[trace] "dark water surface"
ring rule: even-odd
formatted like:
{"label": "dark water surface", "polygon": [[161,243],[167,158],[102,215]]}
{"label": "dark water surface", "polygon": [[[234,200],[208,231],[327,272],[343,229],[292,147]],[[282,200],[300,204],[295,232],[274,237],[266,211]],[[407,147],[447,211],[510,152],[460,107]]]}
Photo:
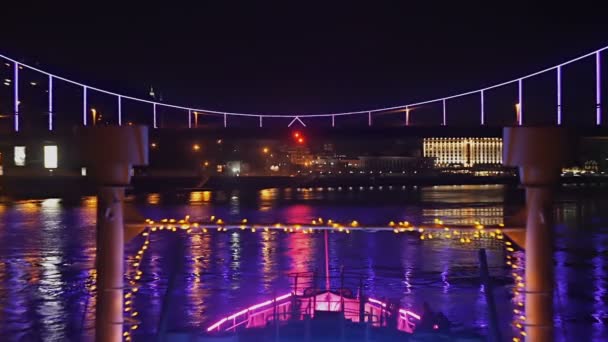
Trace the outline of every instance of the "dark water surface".
{"label": "dark water surface", "polygon": [[[162,231],[152,234],[150,247],[142,261],[141,287],[134,306],[140,322],[134,340],[142,340],[157,333],[164,305],[169,330],[203,331],[213,321],[245,307],[289,291],[288,272],[323,270],[323,235],[288,234],[277,232],[245,231],[189,235]],[[94,231],[96,203],[95,198],[85,198],[74,203],[55,199],[31,201],[5,201],[0,204],[0,336],[7,341],[38,341],[90,340],[93,334],[95,300],[85,286],[94,267]],[[232,222],[246,218],[252,223],[308,223],[317,216],[342,221],[358,220],[363,225],[386,225],[389,220],[407,220],[413,223],[428,223],[439,217],[447,224],[502,223],[504,216],[513,216],[522,206],[520,192],[501,186],[443,186],[419,188],[277,190],[272,189],[255,192],[195,192],[178,195],[151,194],[129,199],[130,206],[152,220],[189,215],[194,219],[215,215]],[[357,232],[352,234],[330,234],[331,273],[337,275],[341,266],[349,271],[362,274],[367,294],[400,302],[414,311],[420,311],[424,300],[447,315],[455,325],[485,334],[487,329],[487,307],[478,274],[477,248],[487,247],[491,274],[499,283],[494,292],[503,334],[512,337],[511,269],[506,268],[503,249],[492,243],[461,245],[442,240],[421,241],[417,235]],[[564,189],[557,199],[556,302],[556,327],[562,341],[608,340],[608,295],[608,199],[597,196],[582,196],[580,191]],[[134,255],[144,239],[140,236],[127,243],[127,255]],[[174,286],[167,292],[170,278]]]}

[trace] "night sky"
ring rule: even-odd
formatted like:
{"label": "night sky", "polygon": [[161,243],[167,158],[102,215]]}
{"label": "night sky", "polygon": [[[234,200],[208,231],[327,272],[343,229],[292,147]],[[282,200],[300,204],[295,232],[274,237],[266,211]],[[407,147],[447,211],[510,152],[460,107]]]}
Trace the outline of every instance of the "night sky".
{"label": "night sky", "polygon": [[44,5],[16,5],[3,3],[0,18],[0,52],[59,74],[97,86],[144,97],[151,85],[163,95],[164,101],[226,111],[277,113],[314,113],[366,109],[400,104],[477,88],[516,77],[560,62],[608,44],[608,28],[604,13],[596,6],[547,6],[506,2],[489,6],[456,4],[424,7],[408,4],[401,6],[360,6],[347,2],[330,6],[326,3],[318,6],[305,2],[244,6],[235,4],[186,6],[167,1],[163,6],[146,3],[135,4],[125,1],[118,5],[93,6],[88,2],[61,8],[60,2],[48,2]]}

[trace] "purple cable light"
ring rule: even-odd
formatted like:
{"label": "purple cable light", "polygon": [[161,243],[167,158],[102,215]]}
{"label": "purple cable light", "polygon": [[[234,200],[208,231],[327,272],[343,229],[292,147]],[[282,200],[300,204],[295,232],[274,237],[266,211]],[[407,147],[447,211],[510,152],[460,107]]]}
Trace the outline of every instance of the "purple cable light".
{"label": "purple cable light", "polygon": [[332,127],[335,127],[335,116],[333,115],[331,116],[332,122]]}
{"label": "purple cable light", "polygon": [[596,125],[601,125],[601,68],[600,63],[601,65],[601,58],[600,51],[596,52]]}
{"label": "purple cable light", "polygon": [[[601,115],[601,89],[600,85],[601,77],[601,72],[600,57],[602,51],[608,50],[608,45],[591,52],[571,59],[565,62],[513,79],[486,87],[442,97],[430,99],[413,103],[409,103],[396,106],[377,108],[346,112],[321,113],[317,114],[304,114],[300,115],[301,118],[324,117],[332,117],[332,123],[335,116],[365,115],[366,114],[386,112],[399,110],[403,110],[406,106],[413,107],[458,98],[501,87],[510,85],[516,81],[521,85],[524,79],[528,79],[579,61],[595,55],[596,57],[596,97],[597,101],[596,116],[596,124],[600,125],[602,120]],[[14,89],[16,102],[14,107],[15,115],[15,131],[19,130],[18,78],[17,71],[19,69],[26,68],[54,78],[83,88],[84,92],[89,89],[93,90],[100,93],[127,99],[141,103],[147,103],[175,109],[188,110],[203,112],[212,115],[219,115],[239,117],[249,117],[280,118],[289,117],[289,114],[272,114],[225,112],[158,102],[147,99],[125,95],[91,86],[63,77],[48,72],[30,65],[24,64],[7,56],[0,54],[1,58],[14,64],[15,72],[15,79]],[[518,124],[523,125],[523,97],[520,96],[519,107],[520,105],[520,112]],[[83,117],[83,124],[87,124],[86,113]],[[445,121],[447,125],[447,117]]]}
{"label": "purple cable light", "polygon": [[15,132],[19,132],[19,91],[18,87],[19,81],[19,64],[15,62],[14,65],[14,126]]}
{"label": "purple cable light", "polygon": [[443,110],[443,120],[442,125],[445,126],[446,126],[447,122],[446,121],[446,99],[444,99],[442,100]]}
{"label": "purple cable light", "polygon": [[522,93],[523,87],[523,79],[519,79],[518,82],[518,109],[517,113],[518,115],[517,119],[518,121],[518,125],[521,126],[523,122],[523,91]]}
{"label": "purple cable light", "polygon": [[227,114],[225,113],[223,114],[224,118],[223,122],[224,124],[225,129],[227,126]]}
{"label": "purple cable light", "polygon": [[370,126],[371,128],[372,124],[372,119],[371,112],[368,112],[368,126]]}
{"label": "purple cable light", "polygon": [[86,126],[87,126],[87,110],[88,112],[87,105],[87,88],[85,85],[83,88],[83,125]]}
{"label": "purple cable light", "polygon": [[121,126],[122,124],[122,97],[120,96],[118,96],[118,125]]}
{"label": "purple cable light", "polygon": [[157,125],[157,112],[156,103],[154,103],[153,106],[153,128],[158,128]]}
{"label": "purple cable light", "polygon": [[484,92],[482,89],[480,92],[480,105],[481,125],[484,125],[485,123],[485,111],[484,96]]}
{"label": "purple cable light", "polygon": [[188,110],[188,128],[192,128],[192,122],[191,118],[192,112],[191,110]]}
{"label": "purple cable light", "polygon": [[262,118],[262,116],[259,116],[259,126],[260,128],[263,127]]}
{"label": "purple cable light", "polygon": [[53,129],[53,77],[49,75],[48,92],[48,109],[49,115],[48,124],[48,128],[51,132]]}
{"label": "purple cable light", "polygon": [[556,70],[557,70],[557,125],[561,125],[562,123],[562,91],[561,87],[562,79],[561,70],[561,66],[558,66]]}

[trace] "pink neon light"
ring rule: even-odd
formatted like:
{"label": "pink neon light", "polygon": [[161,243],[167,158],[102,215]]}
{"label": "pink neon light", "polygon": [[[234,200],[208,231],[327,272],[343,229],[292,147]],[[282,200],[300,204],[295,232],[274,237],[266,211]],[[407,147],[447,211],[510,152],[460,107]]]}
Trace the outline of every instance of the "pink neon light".
{"label": "pink neon light", "polygon": [[248,312],[249,310],[250,309],[245,309],[232,315],[226,318],[229,320],[231,320]]}
{"label": "pink neon light", "polygon": [[209,332],[216,329],[228,320],[232,320],[249,312],[271,304],[274,302],[278,302],[288,298],[292,296],[292,292],[284,295],[277,297],[273,300],[269,300],[249,307],[232,315],[226,317],[213,324],[206,329]]}
{"label": "pink neon light", "polygon": [[422,317],[417,314],[412,312],[404,309],[400,309],[399,312],[405,315],[409,315],[418,320],[422,319],[420,318]]}
{"label": "pink neon light", "polygon": [[[409,315],[418,320],[422,319],[420,318],[422,317],[417,314],[408,310],[403,309],[399,309],[399,312],[405,315]],[[368,301],[372,303],[377,304],[383,307],[384,309],[387,305],[387,304],[383,302],[373,298],[368,298]]]}
{"label": "pink neon light", "polygon": [[375,304],[381,305],[382,307],[386,307],[387,305],[387,304],[376,299],[372,298],[368,298],[368,301]]}

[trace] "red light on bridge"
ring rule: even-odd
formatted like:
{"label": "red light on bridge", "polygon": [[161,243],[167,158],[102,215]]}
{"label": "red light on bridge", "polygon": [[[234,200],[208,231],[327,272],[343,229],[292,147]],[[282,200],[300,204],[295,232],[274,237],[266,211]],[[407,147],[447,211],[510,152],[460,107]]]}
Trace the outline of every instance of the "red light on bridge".
{"label": "red light on bridge", "polygon": [[301,134],[299,132],[296,132],[293,134],[294,138],[298,139],[296,138],[300,138]]}
{"label": "red light on bridge", "polygon": [[300,139],[299,137],[297,141],[299,144],[303,144],[304,143],[304,139],[300,137]]}

